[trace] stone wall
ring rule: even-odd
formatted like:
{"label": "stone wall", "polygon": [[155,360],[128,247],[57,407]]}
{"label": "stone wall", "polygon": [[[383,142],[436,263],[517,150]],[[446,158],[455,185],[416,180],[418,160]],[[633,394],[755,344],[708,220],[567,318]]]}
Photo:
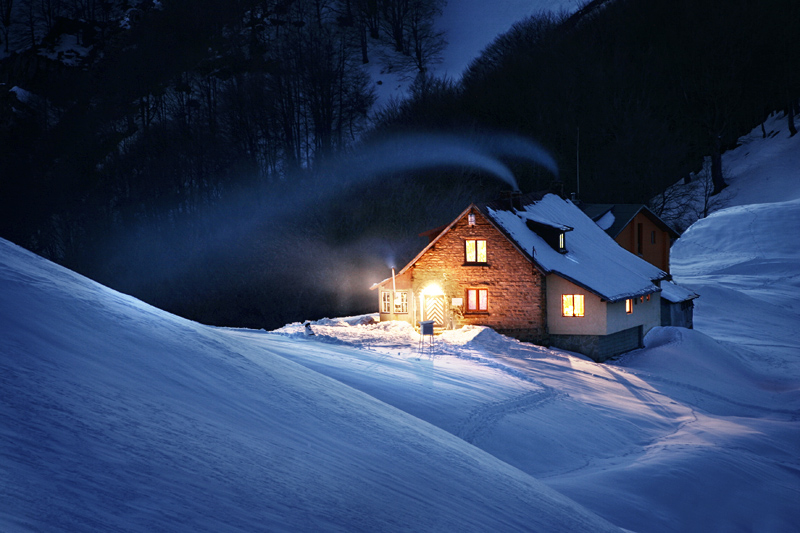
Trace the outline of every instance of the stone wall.
{"label": "stone wall", "polygon": [[[447,311],[455,328],[467,325],[482,325],[491,327],[497,331],[510,333],[516,331],[530,341],[540,341],[546,338],[546,310],[544,291],[544,277],[495,227],[476,211],[474,225],[468,224],[469,217],[465,215],[423,255],[411,269],[411,284],[416,295],[433,285],[438,285],[446,297]],[[482,239],[487,241],[487,262],[478,264],[467,264],[465,254],[465,243],[466,239]],[[470,312],[466,311],[467,291],[471,288],[488,290],[488,309],[484,312]],[[452,306],[452,298],[462,298],[463,306]]]}
{"label": "stone wall", "polygon": [[597,362],[602,362],[614,356],[642,347],[642,325],[608,335],[550,335],[550,346],[570,351],[581,353],[591,358]]}

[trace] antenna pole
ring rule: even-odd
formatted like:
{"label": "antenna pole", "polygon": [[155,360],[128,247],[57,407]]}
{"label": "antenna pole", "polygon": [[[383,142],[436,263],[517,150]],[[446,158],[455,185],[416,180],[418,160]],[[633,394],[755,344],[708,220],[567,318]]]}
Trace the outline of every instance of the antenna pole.
{"label": "antenna pole", "polygon": [[577,129],[576,154],[576,177],[577,181],[576,194],[579,198],[580,192],[580,130],[578,126]]}

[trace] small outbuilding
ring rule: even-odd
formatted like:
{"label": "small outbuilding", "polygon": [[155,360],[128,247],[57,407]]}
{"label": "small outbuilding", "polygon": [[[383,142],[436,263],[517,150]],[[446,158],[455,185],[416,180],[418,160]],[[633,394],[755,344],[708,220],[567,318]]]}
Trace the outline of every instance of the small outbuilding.
{"label": "small outbuilding", "polygon": [[662,289],[661,298],[661,326],[673,326],[693,329],[693,313],[694,299],[700,297],[696,293],[684,287],[678,285],[670,281],[664,281],[661,285]]}

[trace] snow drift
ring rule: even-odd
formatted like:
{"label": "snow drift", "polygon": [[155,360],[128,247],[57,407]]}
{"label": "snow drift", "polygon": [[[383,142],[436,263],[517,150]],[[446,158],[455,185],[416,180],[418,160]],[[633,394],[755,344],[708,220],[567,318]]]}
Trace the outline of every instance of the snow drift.
{"label": "snow drift", "polygon": [[7,531],[123,530],[127,531],[436,530],[480,531],[517,530],[609,531],[616,528],[522,472],[451,435],[338,382],[283,359],[228,332],[182,320],[99,285],[0,240],[0,420],[0,529]]}

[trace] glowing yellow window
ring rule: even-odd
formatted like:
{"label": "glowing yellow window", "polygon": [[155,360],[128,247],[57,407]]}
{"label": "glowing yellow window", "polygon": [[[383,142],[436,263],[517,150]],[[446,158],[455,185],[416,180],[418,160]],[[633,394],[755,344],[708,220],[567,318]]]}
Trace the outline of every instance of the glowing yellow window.
{"label": "glowing yellow window", "polygon": [[487,255],[486,253],[487,249],[485,240],[479,240],[471,239],[465,241],[466,263],[485,263],[487,260]]}
{"label": "glowing yellow window", "polygon": [[584,317],[584,295],[562,295],[562,315],[566,317]]}
{"label": "glowing yellow window", "polygon": [[626,314],[632,314],[633,310],[633,299],[626,299],[625,304]]}

